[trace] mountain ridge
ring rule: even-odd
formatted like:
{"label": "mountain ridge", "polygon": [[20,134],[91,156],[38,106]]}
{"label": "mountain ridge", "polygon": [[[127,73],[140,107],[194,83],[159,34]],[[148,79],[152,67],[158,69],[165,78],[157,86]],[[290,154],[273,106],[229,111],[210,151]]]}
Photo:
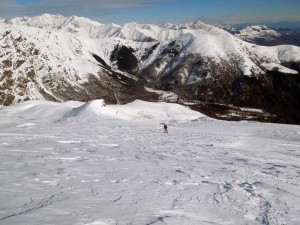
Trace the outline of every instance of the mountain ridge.
{"label": "mountain ridge", "polygon": [[[7,105],[25,100],[46,99],[58,101],[73,100],[87,101],[92,99],[103,98],[109,103],[119,103],[126,102],[139,98],[157,98],[144,89],[144,86],[156,87],[161,89],[176,91],[180,98],[223,102],[262,107],[268,104],[265,92],[274,97],[274,78],[272,73],[279,73],[297,77],[291,78],[292,86],[297,86],[297,81],[299,74],[300,48],[296,46],[284,45],[271,47],[259,46],[239,39],[223,29],[197,21],[179,25],[169,24],[162,25],[127,23],[122,25],[112,24],[102,24],[85,18],[73,16],[68,18],[58,15],[45,14],[40,17],[30,17],[17,18],[0,22],[0,42],[1,48],[0,77],[1,104]],[[291,98],[294,103],[298,99],[293,92]],[[252,96],[258,94],[262,97],[258,100]],[[257,83],[254,88],[252,81]]]}

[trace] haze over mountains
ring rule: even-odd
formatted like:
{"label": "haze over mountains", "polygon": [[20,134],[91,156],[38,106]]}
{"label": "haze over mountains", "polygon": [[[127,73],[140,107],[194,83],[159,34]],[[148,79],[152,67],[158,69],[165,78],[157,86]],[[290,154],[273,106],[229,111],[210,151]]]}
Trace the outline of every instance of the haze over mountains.
{"label": "haze over mountains", "polygon": [[[113,24],[102,24],[85,18],[73,16],[69,18],[58,15],[45,14],[37,17],[25,17],[8,20],[0,19],[0,94],[0,104],[8,105],[27,100],[41,99],[58,101],[73,100],[85,101],[93,99],[103,98],[109,103],[125,103],[138,98],[152,100],[158,99],[156,95],[145,90],[145,86],[163,90],[174,91],[183,100],[200,100],[206,102],[215,102],[255,107],[276,111],[281,111],[282,107],[291,109],[293,117],[298,114],[299,102],[299,96],[300,47],[289,45],[266,47],[243,41],[242,39],[249,41],[253,35],[257,38],[262,38],[253,32],[257,27],[248,28],[234,35],[223,29],[198,21],[182,24],[170,24],[158,25],[130,23],[121,25]],[[265,34],[269,34],[266,27],[261,26]],[[276,33],[270,32],[276,38]]]}

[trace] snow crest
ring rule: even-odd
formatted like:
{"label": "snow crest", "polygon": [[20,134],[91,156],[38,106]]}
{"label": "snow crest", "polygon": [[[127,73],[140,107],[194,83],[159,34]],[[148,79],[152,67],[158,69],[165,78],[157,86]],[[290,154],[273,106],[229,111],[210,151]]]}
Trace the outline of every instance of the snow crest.
{"label": "snow crest", "polygon": [[159,102],[159,103],[136,100],[134,102],[123,105],[107,105],[103,99],[86,102],[69,101],[61,103],[44,101],[28,101],[9,107],[3,107],[0,112],[5,113],[5,112],[23,119],[32,121],[37,120],[46,120],[52,122],[77,118],[78,120],[87,119],[97,120],[108,119],[118,119],[128,121],[133,121],[145,123],[149,122],[164,123],[182,123],[207,117],[200,113],[192,110],[184,106],[172,103]]}
{"label": "snow crest", "polygon": [[84,116],[92,116],[104,114],[111,114],[112,112],[112,110],[106,106],[105,102],[101,99],[102,100],[96,100],[90,101],[77,108],[73,109],[70,113],[70,115],[75,116],[81,117]]}

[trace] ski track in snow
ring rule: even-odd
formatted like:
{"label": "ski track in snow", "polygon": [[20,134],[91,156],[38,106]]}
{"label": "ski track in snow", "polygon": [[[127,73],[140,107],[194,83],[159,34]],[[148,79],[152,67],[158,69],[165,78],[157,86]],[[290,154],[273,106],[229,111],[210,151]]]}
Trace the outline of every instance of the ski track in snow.
{"label": "ski track in snow", "polygon": [[0,224],[89,224],[93,225],[112,224],[239,224],[300,224],[300,147],[299,126],[294,126],[248,122],[230,122],[201,119],[197,121],[169,125],[169,134],[163,134],[161,124],[156,121],[144,123],[102,117],[79,119],[75,117],[58,122],[32,121],[20,120],[13,125],[2,127],[0,134]]}

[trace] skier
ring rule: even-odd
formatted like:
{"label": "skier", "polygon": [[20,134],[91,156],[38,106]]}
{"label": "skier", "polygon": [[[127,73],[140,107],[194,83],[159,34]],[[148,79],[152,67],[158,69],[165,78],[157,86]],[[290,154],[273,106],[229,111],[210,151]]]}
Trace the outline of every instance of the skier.
{"label": "skier", "polygon": [[168,129],[166,124],[164,124],[163,130],[164,128],[164,133],[167,133],[168,135]]}

